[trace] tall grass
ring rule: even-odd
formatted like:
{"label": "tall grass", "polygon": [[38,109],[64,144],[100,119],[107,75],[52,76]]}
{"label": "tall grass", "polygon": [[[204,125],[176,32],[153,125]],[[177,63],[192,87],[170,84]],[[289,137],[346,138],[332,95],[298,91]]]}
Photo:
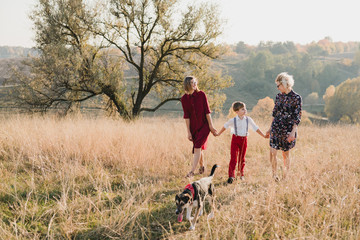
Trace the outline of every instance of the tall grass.
{"label": "tall grass", "polygon": [[[276,184],[271,177],[271,168],[268,158],[269,152],[268,140],[262,138],[254,132],[250,132],[245,171],[246,182],[237,180],[233,185],[226,185],[230,143],[230,134],[225,134],[217,138],[210,136],[205,158],[207,173],[213,164],[217,163],[221,166],[215,174],[217,216],[208,222],[205,216],[200,218],[195,231],[188,231],[189,223],[176,223],[174,197],[189,182],[183,177],[190,170],[192,144],[186,139],[185,122],[179,118],[144,118],[130,123],[117,120],[101,119],[68,118],[64,119],[16,116],[1,119],[0,132],[0,236],[4,239],[159,239],[281,239],[287,238],[314,239],[360,239],[360,148],[360,130],[358,126],[300,126],[297,146],[292,151],[291,171],[287,180]],[[226,119],[215,119],[215,125],[219,130]],[[265,131],[269,123],[261,123],[260,127]],[[279,154],[279,166],[283,165]]]}

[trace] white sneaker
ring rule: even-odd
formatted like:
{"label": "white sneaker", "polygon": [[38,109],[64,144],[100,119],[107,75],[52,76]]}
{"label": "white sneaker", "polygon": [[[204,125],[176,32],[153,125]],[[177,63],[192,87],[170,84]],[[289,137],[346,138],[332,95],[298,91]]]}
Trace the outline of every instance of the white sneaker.
{"label": "white sneaker", "polygon": [[243,175],[242,177],[241,175],[240,180],[245,181],[245,177]]}

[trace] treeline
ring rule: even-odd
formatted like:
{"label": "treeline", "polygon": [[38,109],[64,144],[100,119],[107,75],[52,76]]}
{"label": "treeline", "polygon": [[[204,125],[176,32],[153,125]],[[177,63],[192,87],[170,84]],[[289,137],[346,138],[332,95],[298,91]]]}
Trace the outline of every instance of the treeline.
{"label": "treeline", "polygon": [[274,80],[278,73],[285,71],[294,76],[295,82],[294,90],[303,96],[304,102],[309,104],[324,103],[323,96],[327,88],[332,85],[336,86],[348,79],[355,78],[360,75],[360,59],[359,42],[353,42],[344,43],[340,42],[333,42],[329,37],[325,39],[305,45],[294,44],[293,42],[280,42],[276,43],[272,42],[261,43],[257,46],[250,46],[242,42],[230,47],[228,56],[220,63],[232,78],[234,82],[234,87],[225,90],[227,96],[227,100],[225,104],[229,105],[235,100],[242,100],[248,103],[250,108],[254,106],[258,100],[269,96],[273,99],[278,92],[275,86]]}
{"label": "treeline", "polygon": [[[274,84],[274,80],[278,73],[285,71],[293,75],[295,80],[294,90],[300,94],[303,98],[305,105],[310,105],[323,104],[322,113],[331,120],[338,121],[341,119],[348,122],[357,122],[358,118],[351,115],[352,110],[356,111],[352,107],[351,101],[357,101],[357,94],[355,97],[349,93],[352,99],[345,100],[342,102],[347,102],[346,107],[335,103],[340,101],[335,101],[335,97],[339,99],[339,94],[335,94],[336,87],[343,92],[340,88],[344,88],[345,81],[349,79],[354,79],[360,76],[360,57],[359,42],[333,42],[329,37],[325,39],[305,45],[296,44],[292,42],[263,42],[255,46],[248,45],[243,42],[239,42],[238,44],[225,46],[228,50],[226,55],[221,59],[215,62],[222,67],[223,71],[232,77],[233,86],[223,90],[226,95],[226,101],[222,107],[223,113],[226,113],[233,101],[240,100],[247,103],[248,108],[252,109],[257,104],[259,100],[267,97],[274,98],[278,92]],[[17,47],[0,47],[1,57],[8,56],[14,57],[19,56],[21,57],[36,52],[32,49]],[[342,109],[346,108],[349,113],[344,117],[345,113],[336,112],[336,107]],[[180,106],[171,104],[171,107],[178,108]],[[334,97],[332,101],[328,100],[330,95]],[[170,105],[165,107],[168,110]],[[329,95],[330,88],[332,93]]]}
{"label": "treeline", "polygon": [[6,46],[0,46],[0,58],[13,58],[26,57],[35,55],[37,51],[35,49],[31,48],[20,47]]}

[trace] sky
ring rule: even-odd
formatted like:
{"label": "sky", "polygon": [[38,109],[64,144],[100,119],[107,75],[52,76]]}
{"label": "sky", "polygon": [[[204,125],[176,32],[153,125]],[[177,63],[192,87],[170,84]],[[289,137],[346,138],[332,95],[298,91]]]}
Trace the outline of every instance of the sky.
{"label": "sky", "polygon": [[[295,43],[305,44],[320,40],[326,37],[330,37],[334,41],[340,41],[345,42],[352,41],[356,41],[360,42],[360,30],[359,32],[360,18],[358,0],[208,0],[206,1],[218,3],[222,17],[225,21],[224,28],[224,35],[218,40],[231,44],[235,44],[241,41],[251,45],[256,45],[260,43],[269,41],[280,42],[291,41]],[[0,0],[0,46],[14,46],[31,47],[35,46],[34,37],[33,25],[28,16],[38,0]],[[190,2],[195,0],[184,0]]]}

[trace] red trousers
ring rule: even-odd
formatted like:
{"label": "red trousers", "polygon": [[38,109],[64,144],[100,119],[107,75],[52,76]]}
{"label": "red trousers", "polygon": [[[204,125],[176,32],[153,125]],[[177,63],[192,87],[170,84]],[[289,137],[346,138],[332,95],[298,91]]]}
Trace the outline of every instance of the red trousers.
{"label": "red trousers", "polygon": [[245,161],[245,156],[247,148],[247,137],[244,137],[232,135],[231,146],[231,157],[229,165],[229,172],[228,170],[229,177],[235,177],[235,169],[237,162],[237,158],[238,160],[238,170],[243,177],[244,173]]}

